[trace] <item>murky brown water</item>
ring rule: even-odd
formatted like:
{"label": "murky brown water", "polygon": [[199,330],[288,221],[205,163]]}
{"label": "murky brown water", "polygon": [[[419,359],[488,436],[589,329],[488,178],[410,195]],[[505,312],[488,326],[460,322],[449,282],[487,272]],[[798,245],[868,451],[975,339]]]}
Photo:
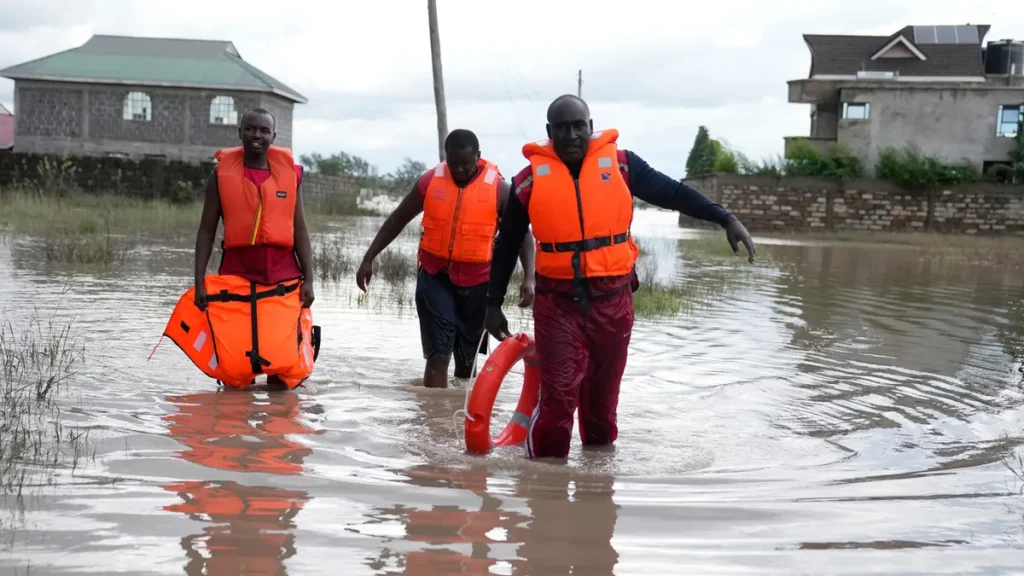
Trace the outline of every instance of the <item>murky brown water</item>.
{"label": "murky brown water", "polygon": [[[483,457],[464,456],[453,414],[464,401],[459,393],[413,393],[404,388],[422,369],[414,310],[357,305],[353,280],[338,287],[317,286],[316,322],[324,327],[324,345],[310,389],[294,393],[221,393],[166,339],[150,362],[146,361],[174,303],[191,279],[191,237],[151,248],[125,268],[97,276],[37,263],[38,248],[18,240],[0,247],[0,310],[5,318],[23,319],[32,305],[50,311],[67,279],[72,282],[61,309],[75,312],[88,357],[75,391],[81,404],[67,415],[89,427],[97,456],[40,501],[32,502],[20,528],[3,539],[0,572],[42,574],[524,574],[1024,574],[1024,499],[1000,455],[1020,443],[1024,424],[1020,347],[1024,341],[1021,270],[921,258],[917,251],[897,248],[778,246],[773,264],[755,267],[696,259],[678,239],[698,233],[675,229],[673,213],[641,212],[636,230],[659,261],[659,275],[712,289],[721,299],[677,319],[637,323],[620,404],[621,437],[614,452],[582,452],[577,438],[567,467],[525,462],[518,447]],[[359,254],[379,219],[360,219],[343,227]],[[500,395],[499,418],[509,415],[517,390]]]}

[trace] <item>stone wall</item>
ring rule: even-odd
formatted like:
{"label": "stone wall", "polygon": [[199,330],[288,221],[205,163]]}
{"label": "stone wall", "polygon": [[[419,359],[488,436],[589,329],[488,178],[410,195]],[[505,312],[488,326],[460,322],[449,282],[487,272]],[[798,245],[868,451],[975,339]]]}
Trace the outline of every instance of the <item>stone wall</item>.
{"label": "stone wall", "polygon": [[[17,114],[15,133],[16,151],[32,153],[68,155],[124,155],[136,159],[151,157],[198,162],[208,161],[218,148],[238,145],[237,120],[226,124],[211,123],[211,102],[218,96],[231,96],[238,116],[249,108],[262,107],[275,114],[277,137],[275,143],[283,147],[292,147],[292,102],[274,95],[247,91],[218,91],[197,89],[17,81],[15,89],[15,107]],[[149,120],[123,119],[125,100],[130,92],[141,92],[150,98],[151,111]]]}
{"label": "stone wall", "polygon": [[[65,157],[14,152],[0,154],[0,188],[30,187],[42,189],[75,186],[89,193],[109,193],[136,197],[184,200],[190,197],[199,199],[215,164],[209,162],[197,163],[149,158],[140,160],[106,157]],[[305,205],[314,208],[328,205],[333,213],[354,212],[358,203],[359,185],[344,177],[305,173],[302,183],[302,193]]]}
{"label": "stone wall", "polygon": [[[1024,234],[1024,186],[985,184],[962,185],[937,189],[929,193],[911,193],[889,182],[876,180],[860,180],[841,183],[815,178],[715,174],[683,181],[736,214],[750,231],[783,231],[787,232],[863,230],[870,231],[928,231],[953,234]],[[710,224],[680,215],[680,226],[706,228]]]}

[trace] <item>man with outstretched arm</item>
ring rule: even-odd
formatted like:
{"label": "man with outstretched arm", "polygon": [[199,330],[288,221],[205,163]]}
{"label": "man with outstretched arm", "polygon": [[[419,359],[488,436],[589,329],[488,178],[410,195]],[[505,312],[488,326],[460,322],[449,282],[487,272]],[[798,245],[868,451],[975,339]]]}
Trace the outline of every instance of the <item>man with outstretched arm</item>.
{"label": "man with outstretched arm", "polygon": [[566,457],[570,448],[574,410],[579,409],[580,433],[584,446],[610,445],[617,437],[616,415],[620,381],[624,371],[634,318],[633,293],[638,287],[634,264],[640,252],[630,236],[634,196],[649,203],[721,225],[734,252],[740,242],[747,248],[749,263],[754,262],[754,247],[750,235],[736,217],[695,190],[651,168],[636,153],[617,149],[617,130],[594,132],[588,104],[574,95],[558,97],[547,110],[547,140],[526,144],[522,153],[531,163],[512,179],[512,192],[500,227],[490,275],[485,329],[500,341],[511,334],[501,308],[515,261],[515,252],[531,224],[538,248],[536,259],[535,338],[541,373],[539,404],[532,417],[526,448],[528,458]]}
{"label": "man with outstretched arm", "polygon": [[[496,231],[507,206],[510,188],[494,164],[481,158],[478,139],[472,131],[457,128],[445,140],[446,160],[422,175],[412,189],[382,225],[367,250],[357,273],[357,286],[366,293],[372,274],[374,260],[418,214],[423,213],[418,259],[419,263],[415,298],[423,353],[425,360],[424,387],[445,388],[448,384],[448,369],[451,357],[455,356],[455,378],[469,378],[483,336],[487,286]],[[518,252],[524,269],[524,279],[520,291],[520,307],[528,307],[533,301],[533,273],[534,247],[532,235],[524,234],[513,252],[513,263]]]}

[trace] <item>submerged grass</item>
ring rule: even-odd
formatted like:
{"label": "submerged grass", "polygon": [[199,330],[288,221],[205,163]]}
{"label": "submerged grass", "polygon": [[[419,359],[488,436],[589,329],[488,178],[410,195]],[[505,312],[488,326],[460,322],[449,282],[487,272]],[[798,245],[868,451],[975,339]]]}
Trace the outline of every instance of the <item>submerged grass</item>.
{"label": "submerged grass", "polygon": [[110,233],[125,234],[189,229],[198,226],[202,208],[200,201],[177,204],[164,200],[151,200],[106,194],[87,194],[73,189],[49,192],[26,189],[6,189],[0,192],[0,205],[3,209],[0,213],[0,225],[16,232],[41,234],[52,233],[85,235]]}
{"label": "submerged grass", "polygon": [[16,327],[9,319],[0,326],[0,445],[0,499],[10,511],[23,508],[24,498],[30,490],[51,484],[57,470],[68,468],[74,471],[88,452],[88,433],[62,422],[60,403],[77,365],[84,359],[84,350],[75,337],[71,322],[59,324],[54,317],[43,320],[35,313],[24,327]]}
{"label": "submerged grass", "polygon": [[49,233],[43,239],[43,256],[47,262],[62,264],[74,264],[90,266],[104,266],[124,263],[127,259],[131,248],[130,244],[122,239],[115,238],[110,234],[99,236],[86,235],[80,236],[67,233]]}

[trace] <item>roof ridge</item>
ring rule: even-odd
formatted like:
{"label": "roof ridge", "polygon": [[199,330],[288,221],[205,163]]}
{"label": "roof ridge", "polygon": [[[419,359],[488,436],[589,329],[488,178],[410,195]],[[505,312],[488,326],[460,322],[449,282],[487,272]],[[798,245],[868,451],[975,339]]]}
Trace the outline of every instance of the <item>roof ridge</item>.
{"label": "roof ridge", "polygon": [[136,36],[120,34],[93,34],[90,38],[90,40],[97,37],[110,38],[146,40],[164,40],[190,42],[212,43],[227,44],[232,44],[231,40],[218,40],[202,38],[189,38],[169,36]]}

